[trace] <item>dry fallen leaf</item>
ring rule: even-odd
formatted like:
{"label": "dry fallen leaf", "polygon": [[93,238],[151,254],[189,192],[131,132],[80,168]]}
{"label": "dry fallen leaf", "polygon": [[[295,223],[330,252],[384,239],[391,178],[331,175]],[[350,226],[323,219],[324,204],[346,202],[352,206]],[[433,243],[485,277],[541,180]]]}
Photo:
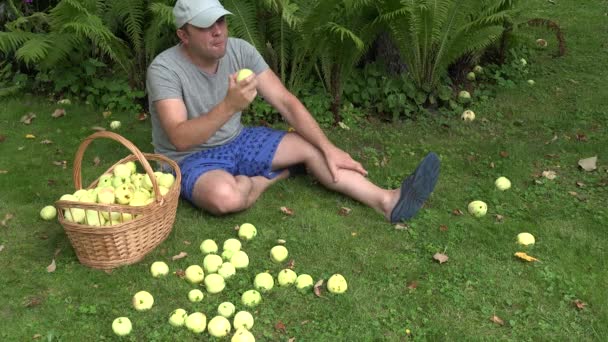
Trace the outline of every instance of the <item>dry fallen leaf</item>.
{"label": "dry fallen leaf", "polygon": [[453,209],[452,214],[456,216],[462,216],[463,214],[463,212],[459,209]]}
{"label": "dry fallen leaf", "polygon": [[351,213],[352,209],[350,208],[345,207],[341,207],[339,211],[338,210],[338,215],[343,216],[347,216]]}
{"label": "dry fallen leaf", "polygon": [[492,161],[489,165],[490,168],[494,169],[495,167],[494,161],[493,163]]}
{"label": "dry fallen leaf", "polygon": [[4,248],[4,245],[0,245],[0,252],[2,252]]}
{"label": "dry fallen leaf", "polygon": [[322,292],[321,294],[322,288],[324,281],[325,280],[321,279],[320,280],[316,282],[313,288],[314,290],[314,294],[318,297],[322,297]]}
{"label": "dry fallen leaf", "polygon": [[0,174],[7,174],[8,172],[8,170],[0,170]]}
{"label": "dry fallen leaf", "polygon": [[36,119],[36,114],[32,112],[29,113],[21,117],[20,122],[25,124],[27,125],[31,124],[32,121],[35,117]]}
{"label": "dry fallen leaf", "polygon": [[35,135],[31,134],[26,134],[25,137],[27,139],[35,139],[36,137]]}
{"label": "dry fallen leaf", "polygon": [[93,165],[95,166],[99,166],[99,165],[101,161],[102,160],[98,157],[100,156],[95,156],[94,160],[93,161]]}
{"label": "dry fallen leaf", "polygon": [[286,333],[286,328],[283,322],[282,321],[278,321],[275,325],[275,330],[276,330],[281,333]]}
{"label": "dry fallen leaf", "polygon": [[345,130],[350,130],[350,127],[346,125],[346,124],[341,121],[339,122],[338,123],[339,127]]}
{"label": "dry fallen leaf", "polygon": [[139,121],[143,121],[147,119],[148,115],[145,113],[143,112],[138,115],[138,119]]}
{"label": "dry fallen leaf", "polygon": [[395,230],[405,230],[409,229],[409,225],[405,223],[397,223],[395,226]]}
{"label": "dry fallen leaf", "polygon": [[4,142],[6,140],[6,136],[1,134],[0,135],[0,143]]}
{"label": "dry fallen leaf", "polygon": [[103,118],[107,118],[111,116],[112,114],[112,112],[110,111],[106,111],[102,112],[102,114]]}
{"label": "dry fallen leaf", "polygon": [[173,273],[180,278],[184,278],[185,276],[185,271],[181,269],[179,269]]}
{"label": "dry fallen leaf", "polygon": [[61,166],[64,169],[68,168],[67,167],[67,161],[65,160],[61,161],[53,161],[53,164],[57,166]]}
{"label": "dry fallen leaf", "polygon": [[597,156],[581,159],[578,162],[579,167],[586,171],[593,171],[597,169]]}
{"label": "dry fallen leaf", "polygon": [[174,255],[172,258],[173,261],[178,260],[184,258],[189,254],[183,251],[178,254],[179,255]]}
{"label": "dry fallen leaf", "polygon": [[55,259],[52,259],[52,260],[51,264],[47,266],[47,272],[49,272],[50,273],[55,271],[56,269],[56,264]]}
{"label": "dry fallen leaf", "polygon": [[575,137],[576,137],[576,140],[581,141],[587,141],[588,139],[588,138],[585,134],[579,133],[577,133]]}
{"label": "dry fallen leaf", "polygon": [[26,298],[23,304],[26,307],[34,307],[39,305],[42,303],[42,299],[34,296],[35,297],[32,297]]}
{"label": "dry fallen leaf", "polygon": [[15,216],[11,213],[6,213],[3,220],[1,222],[0,220],[0,225],[6,227],[9,220],[10,220]]}
{"label": "dry fallen leaf", "polygon": [[519,258],[526,261],[531,262],[536,261],[540,261],[540,260],[531,256],[527,255],[527,253],[523,252],[516,252],[514,255]]}
{"label": "dry fallen leaf", "polygon": [[433,255],[433,259],[437,261],[441,264],[447,262],[449,258],[448,256],[442,253],[436,253]]}
{"label": "dry fallen leaf", "polygon": [[542,172],[542,176],[550,180],[552,180],[556,178],[556,172],[551,170],[547,170]]}
{"label": "dry fallen leaf", "polygon": [[493,315],[490,320],[494,323],[498,324],[499,325],[504,326],[505,322],[499,317],[495,315]]}
{"label": "dry fallen leaf", "polygon": [[51,140],[47,139],[43,140],[39,143],[46,145],[49,145],[54,143]]}
{"label": "dry fallen leaf", "polygon": [[192,243],[190,241],[186,240],[185,240],[182,242],[186,245],[190,245]]}
{"label": "dry fallen leaf", "polygon": [[282,245],[285,244],[286,244],[286,240],[282,239],[278,239],[277,242],[277,243]]}
{"label": "dry fallen leaf", "polygon": [[59,108],[57,109],[50,115],[54,118],[58,118],[64,116],[66,113],[65,109]]}
{"label": "dry fallen leaf", "polygon": [[288,263],[286,267],[287,268],[293,270],[295,267],[295,260],[293,259],[291,259]]}
{"label": "dry fallen leaf", "polygon": [[111,275],[113,273],[113,269],[105,269],[103,270],[105,274]]}
{"label": "dry fallen leaf", "polygon": [[443,224],[439,226],[439,230],[443,232],[447,231],[448,230],[448,226]]}
{"label": "dry fallen leaf", "polygon": [[294,342],[297,340],[295,339],[297,338],[293,337],[289,339],[288,342]]}
{"label": "dry fallen leaf", "polygon": [[418,284],[418,282],[414,280],[415,281],[410,282],[407,286],[407,288],[413,290],[417,288]]}
{"label": "dry fallen leaf", "polygon": [[582,182],[580,181],[577,181],[576,184],[576,186],[581,188],[585,186],[586,185]]}
{"label": "dry fallen leaf", "polygon": [[499,214],[495,214],[496,221],[501,222],[504,220],[504,216]]}
{"label": "dry fallen leaf", "polygon": [[552,139],[544,143],[547,144],[545,145],[550,144],[554,142],[558,139],[558,136],[556,135],[554,135]]}
{"label": "dry fallen leaf", "polygon": [[32,339],[38,339],[42,337],[42,335],[40,334],[36,334],[32,336]]}
{"label": "dry fallen leaf", "polygon": [[578,309],[581,310],[585,309],[585,308],[587,304],[578,299],[577,299],[573,301],[573,305]]}
{"label": "dry fallen leaf", "polygon": [[294,214],[294,211],[288,207],[282,206],[281,208],[280,206],[280,211],[286,215],[291,216],[295,215]]}
{"label": "dry fallen leaf", "polygon": [[509,155],[510,154],[506,151],[502,151],[498,154],[503,158],[507,158]]}

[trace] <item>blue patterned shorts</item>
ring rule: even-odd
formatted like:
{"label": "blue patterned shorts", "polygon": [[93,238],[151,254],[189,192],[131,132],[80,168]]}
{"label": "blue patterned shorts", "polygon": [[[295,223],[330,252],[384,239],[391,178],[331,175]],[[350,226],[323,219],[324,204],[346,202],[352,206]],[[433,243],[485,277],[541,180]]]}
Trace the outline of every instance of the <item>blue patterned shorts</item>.
{"label": "blue patterned shorts", "polygon": [[272,162],[278,146],[286,132],[263,127],[245,127],[237,137],[227,144],[194,153],[183,159],[179,164],[182,176],[181,189],[181,196],[192,202],[192,195],[195,183],[203,173],[213,170],[224,170],[234,176],[243,175],[251,177],[256,176],[263,176],[269,179],[276,177],[282,170],[272,171]]}

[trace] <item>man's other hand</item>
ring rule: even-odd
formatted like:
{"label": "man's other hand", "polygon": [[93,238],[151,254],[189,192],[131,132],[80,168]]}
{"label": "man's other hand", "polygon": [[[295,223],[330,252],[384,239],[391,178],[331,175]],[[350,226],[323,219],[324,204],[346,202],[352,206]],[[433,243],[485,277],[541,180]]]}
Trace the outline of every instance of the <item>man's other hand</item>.
{"label": "man's other hand", "polygon": [[349,154],[342,150],[336,147],[332,147],[332,148],[324,152],[325,157],[330,171],[334,181],[336,184],[339,180],[339,173],[340,169],[346,169],[354,171],[366,176],[368,173],[359,162],[355,161]]}

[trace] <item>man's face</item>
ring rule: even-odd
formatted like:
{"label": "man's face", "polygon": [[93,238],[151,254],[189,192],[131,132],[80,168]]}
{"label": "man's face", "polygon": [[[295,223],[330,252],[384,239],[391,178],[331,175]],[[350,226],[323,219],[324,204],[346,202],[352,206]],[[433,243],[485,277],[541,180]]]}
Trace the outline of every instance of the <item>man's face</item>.
{"label": "man's face", "polygon": [[211,26],[207,28],[200,28],[188,24],[182,29],[178,29],[178,34],[184,46],[199,58],[210,60],[217,60],[224,56],[226,48],[228,33],[225,17],[221,17]]}

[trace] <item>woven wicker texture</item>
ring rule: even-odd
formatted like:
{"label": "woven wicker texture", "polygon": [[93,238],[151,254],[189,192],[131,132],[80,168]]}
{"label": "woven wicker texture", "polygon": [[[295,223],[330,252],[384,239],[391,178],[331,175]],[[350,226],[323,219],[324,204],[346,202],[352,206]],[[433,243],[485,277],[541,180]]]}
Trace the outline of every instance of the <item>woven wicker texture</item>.
{"label": "woven wicker texture", "polygon": [[[122,159],[109,168],[105,173],[112,173],[115,166],[130,161],[138,161],[152,181],[154,201],[144,206],[133,206],[117,204],[86,203],[60,200],[55,203],[58,210],[58,218],[66,233],[81,263],[92,268],[109,269],[138,262],[167,238],[173,226],[180,193],[181,175],[178,164],[163,155],[143,153],[127,139],[113,132],[101,131],[91,135],[82,142],[75,156],[73,173],[74,185],[76,190],[83,188],[81,170],[83,154],[93,140],[101,138],[105,138],[117,141],[130,150],[132,154]],[[93,210],[99,215],[105,211],[114,225],[109,226],[99,226],[89,225],[89,220],[82,223],[72,222],[66,219],[64,211],[77,211],[78,209]],[[148,161],[155,161],[169,166],[175,172],[175,181],[165,196],[161,196],[154,172]],[[92,189],[96,187],[99,180],[98,178],[85,189]]]}

